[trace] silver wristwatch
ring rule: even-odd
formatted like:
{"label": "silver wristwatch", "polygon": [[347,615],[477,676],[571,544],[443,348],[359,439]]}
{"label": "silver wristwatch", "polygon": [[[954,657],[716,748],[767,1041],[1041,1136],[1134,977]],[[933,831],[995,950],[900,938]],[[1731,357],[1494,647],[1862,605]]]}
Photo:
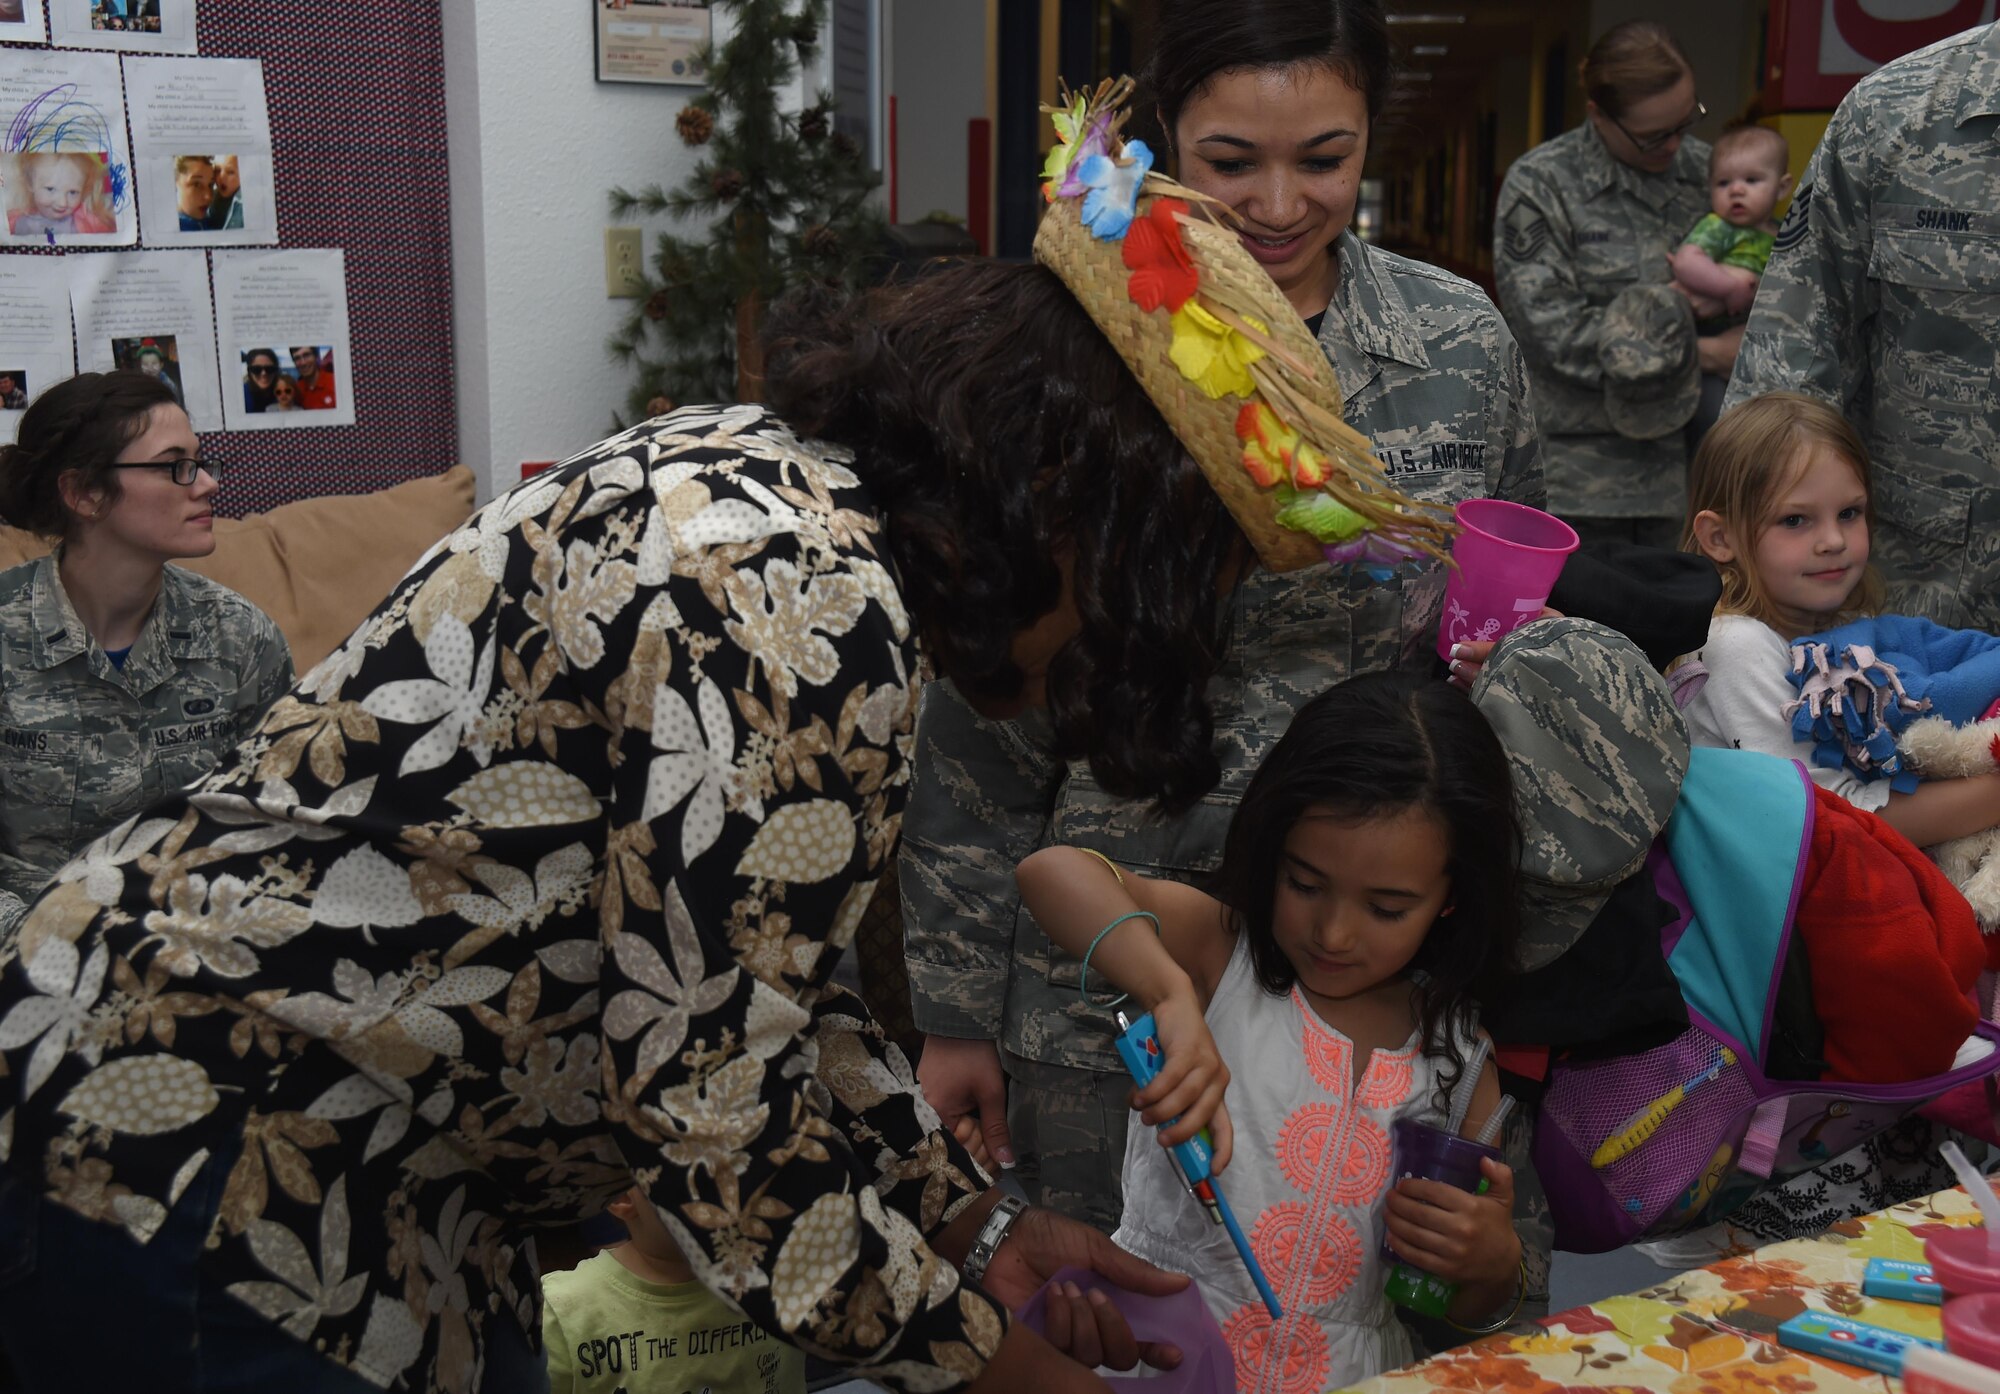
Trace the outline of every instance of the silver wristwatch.
{"label": "silver wristwatch", "polygon": [[982,1278],[995,1253],[1017,1217],[1028,1207],[1025,1201],[1011,1194],[1004,1194],[987,1216],[967,1255],[962,1271],[965,1280],[977,1282]]}

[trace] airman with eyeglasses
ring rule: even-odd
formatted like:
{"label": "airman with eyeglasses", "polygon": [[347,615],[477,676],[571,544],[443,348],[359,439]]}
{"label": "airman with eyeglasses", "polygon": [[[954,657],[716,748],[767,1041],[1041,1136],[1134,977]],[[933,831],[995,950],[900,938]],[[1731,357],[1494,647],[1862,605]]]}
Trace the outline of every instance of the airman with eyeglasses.
{"label": "airman with eyeglasses", "polygon": [[[1550,508],[1590,540],[1614,539],[1676,549],[1684,502],[1687,450],[1678,427],[1654,434],[1681,405],[1678,391],[1640,427],[1624,410],[1624,382],[1607,383],[1602,356],[1605,313],[1625,292],[1668,281],[1667,257],[1710,209],[1709,147],[1691,132],[1706,115],[1691,67],[1669,30],[1653,21],[1632,21],[1605,31],[1583,62],[1585,121],[1517,159],[1503,182],[1496,220],[1495,275],[1500,305],[1526,357],[1540,429]],[[1690,314],[1681,347],[1706,366],[1711,341],[1699,338]],[[1627,436],[1613,425],[1614,406],[1626,424],[1647,434]]]}
{"label": "airman with eyeglasses", "polygon": [[129,370],[82,374],[53,385],[23,412],[15,444],[0,446],[0,517],[56,544],[54,552],[0,573],[0,646],[8,671],[0,696],[0,848],[0,940],[13,931],[29,902],[82,845],[207,771],[245,736],[294,678],[289,648],[272,620],[243,596],[174,562],[210,556],[216,548],[215,502],[222,465],[204,455],[190,419],[165,377]]}

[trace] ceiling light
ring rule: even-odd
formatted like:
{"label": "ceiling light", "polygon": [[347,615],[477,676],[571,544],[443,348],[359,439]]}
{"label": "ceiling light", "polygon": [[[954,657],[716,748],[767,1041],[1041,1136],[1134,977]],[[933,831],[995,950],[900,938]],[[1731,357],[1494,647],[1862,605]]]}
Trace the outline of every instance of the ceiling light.
{"label": "ceiling light", "polygon": [[1386,16],[1387,23],[1391,25],[1436,25],[1463,24],[1468,20],[1464,13],[1442,12],[1414,12],[1412,13],[1393,13]]}

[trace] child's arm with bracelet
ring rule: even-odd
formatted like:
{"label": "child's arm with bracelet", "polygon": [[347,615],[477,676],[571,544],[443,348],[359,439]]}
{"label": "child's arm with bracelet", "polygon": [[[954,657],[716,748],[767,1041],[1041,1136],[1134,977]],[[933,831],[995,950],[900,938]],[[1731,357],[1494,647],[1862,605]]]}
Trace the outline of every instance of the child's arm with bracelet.
{"label": "child's arm with bracelet", "polygon": [[[1445,1182],[1410,1178],[1398,1182],[1387,1203],[1386,1223],[1390,1244],[1397,1255],[1422,1270],[1460,1285],[1447,1317],[1455,1324],[1468,1325],[1507,1315],[1523,1294],[1522,1249],[1513,1224],[1514,1173],[1507,1165],[1488,1158],[1480,1164],[1486,1189],[1478,1195]],[[1476,1137],[1501,1104],[1497,1068],[1485,1061],[1462,1135]]]}
{"label": "child's arm with bracelet", "polygon": [[1132,1096],[1132,1105],[1151,1126],[1179,1119],[1160,1136],[1164,1146],[1186,1141],[1207,1126],[1213,1134],[1214,1171],[1221,1172],[1230,1158],[1232,1137],[1223,1101],[1229,1075],[1202,1015],[1234,943],[1219,902],[1192,888],[1127,872],[1092,850],[1053,845],[1035,852],[1018,866],[1016,876],[1023,901],[1052,942],[1084,963],[1084,997],[1109,1013],[1127,992],[1140,1010],[1153,1013],[1167,1063],[1157,1078]]}

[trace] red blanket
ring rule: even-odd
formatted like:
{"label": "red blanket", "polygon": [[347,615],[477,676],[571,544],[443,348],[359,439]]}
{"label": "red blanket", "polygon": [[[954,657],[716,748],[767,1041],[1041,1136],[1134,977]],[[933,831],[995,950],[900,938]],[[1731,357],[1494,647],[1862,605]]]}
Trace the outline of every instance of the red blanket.
{"label": "red blanket", "polygon": [[1878,817],[1815,785],[1815,824],[1795,926],[1807,949],[1815,1007],[1825,1032],[1826,1079],[1895,1084],[1946,1071],[1979,1017],[1971,992],[1982,968],[2000,967],[2000,935],[1988,942],[1963,896],[1915,846]]}

